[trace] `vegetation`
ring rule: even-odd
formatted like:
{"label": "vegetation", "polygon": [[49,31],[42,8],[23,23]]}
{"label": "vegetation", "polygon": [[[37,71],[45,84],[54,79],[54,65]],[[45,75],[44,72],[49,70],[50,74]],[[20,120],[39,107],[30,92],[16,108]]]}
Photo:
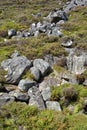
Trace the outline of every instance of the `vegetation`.
{"label": "vegetation", "polygon": [[63,109],[64,110],[68,109],[66,107],[70,105],[68,104],[73,104],[75,108],[75,112],[74,110],[75,113],[83,108],[84,107],[83,103],[84,105],[84,98],[87,97],[87,88],[82,85],[78,85],[64,84],[65,85],[61,85],[57,87],[51,87],[51,100],[54,101],[59,101]]}
{"label": "vegetation", "polygon": [[70,116],[64,113],[52,111],[53,110],[47,110],[41,111],[37,109],[37,108],[33,106],[31,107],[22,103],[18,103],[14,102],[14,103],[9,104],[0,109],[0,129],[9,130],[13,129],[18,130],[20,128],[22,128],[28,130],[32,129],[33,130],[37,130],[35,129],[42,130],[69,130],[86,130],[87,128],[87,116],[83,115],[74,115]]}
{"label": "vegetation", "polygon": [[1,84],[5,83],[6,79],[5,78],[5,74],[6,76],[7,72],[1,68],[0,69],[0,83],[3,83]]}
{"label": "vegetation", "polygon": [[77,48],[85,50],[87,50],[87,34],[86,36],[87,32],[87,28],[86,30],[87,26],[86,22],[87,20],[87,7],[77,7],[74,9],[70,12],[69,12],[68,16],[69,14],[69,20],[62,26],[64,34],[69,37],[73,37],[75,40],[76,45],[77,43]]}
{"label": "vegetation", "polygon": [[25,78],[30,79],[32,79],[30,80],[34,79],[34,76],[32,75],[30,70],[27,71],[23,74],[22,79],[27,79]]}
{"label": "vegetation", "polygon": [[38,38],[22,39],[18,41],[14,40],[10,40],[4,43],[0,43],[1,48],[0,49],[0,61],[1,61],[9,57],[14,50],[18,50],[20,54],[24,55],[28,58],[30,59],[34,59],[39,57],[43,57],[47,54],[52,54],[57,56],[66,55],[67,55],[67,53],[64,48],[63,48],[55,37],[51,38],[47,38],[47,36],[42,36],[44,35],[38,37]]}
{"label": "vegetation", "polygon": [[[62,6],[66,1],[67,0],[62,0],[61,4],[61,6],[57,0],[52,1],[54,0],[45,1],[47,0],[37,0],[37,1],[35,0],[31,1],[33,0],[26,1],[28,0],[14,0],[16,1],[12,0],[11,1],[9,0],[1,0],[0,5],[0,23],[1,25],[0,30],[9,29],[7,28],[12,28],[21,29],[21,30],[29,28],[29,25],[33,22],[42,20],[42,18],[48,15],[50,11],[54,9]],[[40,17],[33,17],[33,15],[35,15],[41,12],[42,16]]]}

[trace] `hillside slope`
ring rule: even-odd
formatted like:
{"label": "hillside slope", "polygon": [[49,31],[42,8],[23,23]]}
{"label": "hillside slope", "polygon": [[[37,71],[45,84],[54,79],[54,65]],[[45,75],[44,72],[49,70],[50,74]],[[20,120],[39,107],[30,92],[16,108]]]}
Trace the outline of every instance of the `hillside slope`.
{"label": "hillside slope", "polygon": [[50,130],[87,130],[87,0],[37,0],[1,0],[0,3],[0,130]]}

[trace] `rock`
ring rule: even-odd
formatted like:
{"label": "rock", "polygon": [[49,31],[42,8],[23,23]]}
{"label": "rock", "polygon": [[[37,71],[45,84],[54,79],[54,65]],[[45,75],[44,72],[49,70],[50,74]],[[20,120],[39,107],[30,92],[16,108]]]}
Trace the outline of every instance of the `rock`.
{"label": "rock", "polygon": [[7,85],[8,84],[4,85],[7,92],[9,92],[13,91],[17,89],[17,87],[18,86],[9,84]]}
{"label": "rock", "polygon": [[15,50],[13,54],[12,53],[11,58],[14,58],[20,56],[19,52],[16,50]]}
{"label": "rock", "polygon": [[54,64],[59,65],[57,66],[65,67],[66,65],[66,57],[61,56],[59,57],[54,56],[53,58],[54,62]]}
{"label": "rock", "polygon": [[40,23],[39,21],[37,24],[37,29],[39,29],[42,25],[41,21]]}
{"label": "rock", "polygon": [[32,14],[33,17],[37,18],[42,16],[42,13],[40,12],[36,14]]}
{"label": "rock", "polygon": [[45,33],[46,31],[46,27],[48,26],[44,24],[38,28],[39,32],[41,33]]}
{"label": "rock", "polygon": [[36,24],[34,23],[32,23],[31,27],[32,29],[36,28]]}
{"label": "rock", "polygon": [[44,89],[41,93],[44,100],[45,101],[50,100],[51,96],[51,94],[50,87],[48,87]]}
{"label": "rock", "polygon": [[20,80],[20,81],[18,85],[18,88],[22,91],[27,92],[29,88],[30,88],[36,85],[36,82],[32,80],[24,79]]}
{"label": "rock", "polygon": [[29,105],[35,105],[36,106],[41,110],[45,109],[45,105],[41,94],[38,88],[34,86],[28,90],[28,94],[30,98],[29,103]]}
{"label": "rock", "polygon": [[68,72],[67,73],[63,73],[61,77],[62,79],[62,80],[61,84],[68,83],[74,84],[78,84],[78,82],[76,77],[77,76]]}
{"label": "rock", "polygon": [[72,4],[73,3],[77,6],[82,6],[80,5],[85,6],[87,5],[87,0],[72,0]]}
{"label": "rock", "polygon": [[47,62],[52,66],[54,64],[54,60],[52,55],[50,54],[46,55],[45,54],[44,58],[46,62]]}
{"label": "rock", "polygon": [[85,70],[85,66],[84,68],[85,62],[85,55],[75,56],[77,55],[69,55],[67,58],[67,64],[68,70],[75,74],[82,74]]}
{"label": "rock", "polygon": [[8,31],[8,36],[11,37],[16,35],[16,30],[15,29],[11,29],[9,30]]}
{"label": "rock", "polygon": [[55,101],[46,101],[46,103],[47,109],[59,111],[61,111],[61,108],[59,103]]}
{"label": "rock", "polygon": [[19,81],[21,77],[25,70],[29,69],[31,67],[32,63],[32,62],[28,60],[25,56],[21,56],[15,55],[15,58],[13,55],[12,58],[5,60],[1,63],[1,65],[4,69],[4,71],[5,69],[8,73],[6,77],[7,82],[13,84],[18,84]]}
{"label": "rock", "polygon": [[73,47],[75,44],[74,38],[72,37],[64,36],[66,37],[63,37],[61,45],[67,48]]}
{"label": "rock", "polygon": [[18,30],[16,36],[12,36],[12,39],[16,39],[19,40],[24,37],[24,36],[23,32],[19,31]]}
{"label": "rock", "polygon": [[67,21],[65,20],[67,20],[67,16],[65,12],[61,10],[55,10],[57,9],[54,10],[51,12],[50,13],[46,18],[48,20],[52,23],[56,23],[60,21],[61,20]]}
{"label": "rock", "polygon": [[39,30],[35,31],[34,36],[37,37],[39,36],[39,31],[37,31]]}
{"label": "rock", "polygon": [[60,21],[56,23],[56,26],[62,25],[66,22],[64,20],[60,20]]}
{"label": "rock", "polygon": [[73,41],[72,40],[68,40],[70,41],[63,42],[61,45],[65,47],[72,47],[73,43]]}
{"label": "rock", "polygon": [[87,86],[87,78],[83,83],[84,86]]}
{"label": "rock", "polygon": [[42,15],[42,13],[40,12],[36,14],[37,17],[41,17]]}
{"label": "rock", "polygon": [[57,28],[59,27],[56,27],[52,29],[52,34],[48,36],[54,36],[59,37],[63,36],[63,33]]}
{"label": "rock", "polygon": [[16,101],[27,102],[29,101],[29,97],[27,93],[24,93],[17,90],[13,91],[12,91],[8,94],[12,97],[15,97]]}
{"label": "rock", "polygon": [[47,75],[51,70],[51,68],[49,64],[50,63],[48,63],[42,59],[35,59],[33,63],[34,67],[35,67],[40,70],[40,71],[42,75],[43,76]]}
{"label": "rock", "polygon": [[75,107],[73,105],[69,105],[67,108],[69,112],[69,113],[73,114],[74,112]]}
{"label": "rock", "polygon": [[35,68],[37,67],[33,67],[30,69],[31,73],[36,81],[38,81],[39,80],[41,75],[39,69]]}
{"label": "rock", "polygon": [[47,78],[42,82],[39,84],[39,90],[42,91],[46,89],[48,87],[54,86],[55,87],[60,85],[60,79],[58,78],[53,77],[49,77]]}
{"label": "rock", "polygon": [[64,79],[62,79],[61,84],[61,85],[68,84],[69,84],[69,81],[68,81]]}
{"label": "rock", "polygon": [[15,101],[15,98],[10,96],[8,93],[0,93],[0,108],[2,105],[6,105],[4,104],[9,103]]}
{"label": "rock", "polygon": [[87,52],[85,55],[85,66],[87,66]]}
{"label": "rock", "polygon": [[30,32],[23,32],[23,37],[27,38],[31,35]]}
{"label": "rock", "polygon": [[87,4],[87,0],[71,0],[71,2],[68,2],[68,5],[67,3],[63,10],[67,13],[75,7],[78,6],[86,6]]}
{"label": "rock", "polygon": [[64,12],[68,13],[69,11],[73,9],[76,5],[73,3],[69,3],[68,6],[67,4],[65,8],[64,6]]}
{"label": "rock", "polygon": [[66,65],[66,58],[62,56],[58,57],[57,56],[53,56],[50,54],[44,56],[45,61],[49,63],[51,66],[55,64],[59,66],[65,67]]}

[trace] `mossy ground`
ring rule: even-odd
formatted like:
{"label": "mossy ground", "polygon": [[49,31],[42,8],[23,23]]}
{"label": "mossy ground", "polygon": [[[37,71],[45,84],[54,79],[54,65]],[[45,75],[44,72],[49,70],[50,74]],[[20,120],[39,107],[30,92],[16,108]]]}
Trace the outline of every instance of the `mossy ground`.
{"label": "mossy ground", "polygon": [[40,36],[37,38],[33,38],[33,37],[29,39],[22,39],[18,41],[14,40],[9,40],[8,42],[4,43],[0,43],[1,46],[0,51],[0,62],[11,55],[12,52],[14,52],[14,50],[18,50],[20,54],[24,55],[28,58],[31,59],[40,58],[38,57],[43,57],[47,54],[52,54],[57,56],[66,55],[67,55],[67,52],[65,50],[60,44],[58,40],[58,38],[53,37],[49,38],[46,36],[40,35],[42,36]]}
{"label": "mossy ground", "polygon": [[[53,87],[52,85],[51,90],[51,100],[54,101],[59,101],[62,107],[63,111],[66,111],[67,110],[67,106],[71,105],[71,103],[74,107],[75,108],[73,112],[76,113],[77,113],[81,110],[83,109],[84,99],[85,98],[87,97],[87,88],[82,85],[64,84],[65,85],[61,85],[57,87]],[[68,103],[66,106],[65,103],[67,99]],[[67,113],[69,112],[68,110]],[[64,100],[61,100],[62,99]]]}
{"label": "mossy ground", "polygon": [[22,103],[12,103],[7,105],[2,108],[1,107],[0,114],[0,129],[3,130],[13,130],[11,129],[18,130],[21,126],[21,128],[25,128],[27,130],[45,130],[86,130],[87,128],[87,116],[83,115],[71,115],[73,116],[68,115],[65,113],[57,112],[49,110],[39,111],[35,106],[31,107]]}
{"label": "mossy ground", "polygon": [[[16,1],[12,0],[11,1],[9,0],[1,0],[0,3],[0,22],[1,26],[0,30],[8,29],[9,28],[24,29],[29,28],[29,25],[33,22],[42,20],[42,18],[48,15],[51,10],[59,7],[63,7],[62,6],[66,1],[67,0],[62,0],[61,4],[56,0],[52,1],[54,0],[45,1],[47,0],[37,0],[37,1],[35,0],[31,1],[33,0],[26,1],[28,0],[14,0]],[[42,17],[36,18],[32,16],[32,14],[36,15],[38,13],[42,13]]]}
{"label": "mossy ground", "polygon": [[69,14],[69,20],[64,24],[63,29],[64,34],[69,37],[69,36],[74,38],[76,42],[77,46],[77,48],[85,50],[87,50],[87,34],[86,36],[87,32],[87,23],[86,25],[87,19],[87,7],[86,6],[84,7],[77,7],[70,12],[69,12],[68,16]]}

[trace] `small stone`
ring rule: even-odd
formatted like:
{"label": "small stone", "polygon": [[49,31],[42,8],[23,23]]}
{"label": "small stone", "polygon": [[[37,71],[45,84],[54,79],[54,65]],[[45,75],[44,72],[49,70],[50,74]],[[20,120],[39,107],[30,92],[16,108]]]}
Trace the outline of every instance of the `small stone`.
{"label": "small stone", "polygon": [[46,103],[47,109],[52,110],[61,111],[61,108],[59,103],[55,101],[46,101]]}
{"label": "small stone", "polygon": [[8,36],[11,37],[16,35],[16,30],[15,29],[11,29],[9,30],[8,31]]}
{"label": "small stone", "polygon": [[33,67],[30,69],[31,73],[36,81],[38,81],[40,78],[40,72],[38,68],[34,67]]}
{"label": "small stone", "polygon": [[41,93],[44,100],[45,101],[50,100],[51,96],[50,87],[48,87],[44,89]]}
{"label": "small stone", "polygon": [[23,91],[27,92],[29,88],[34,87],[32,86],[36,85],[36,82],[32,80],[24,79],[20,80],[20,81],[18,85],[18,88],[22,91]]}

